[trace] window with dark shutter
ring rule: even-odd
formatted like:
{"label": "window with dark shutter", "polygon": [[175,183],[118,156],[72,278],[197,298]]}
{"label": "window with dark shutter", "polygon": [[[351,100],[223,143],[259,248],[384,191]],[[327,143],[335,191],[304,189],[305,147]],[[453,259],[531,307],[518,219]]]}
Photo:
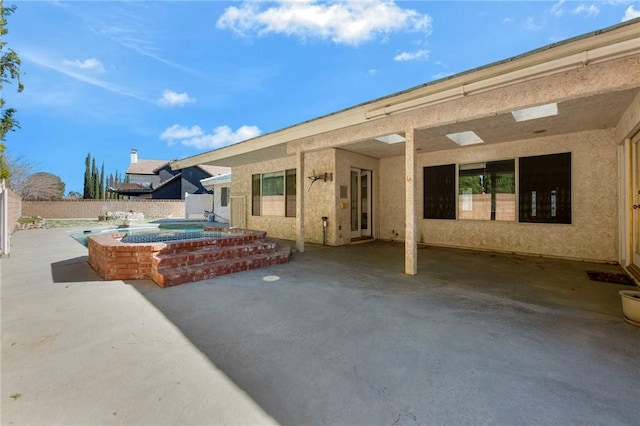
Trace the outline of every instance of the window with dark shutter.
{"label": "window with dark shutter", "polygon": [[427,167],[423,168],[424,186],[424,207],[423,214],[426,219],[456,219],[456,201],[455,164],[446,165]]}
{"label": "window with dark shutter", "polygon": [[572,216],[571,167],[572,162],[571,153],[555,154],[519,158],[519,221],[534,223],[557,223],[572,224]]}

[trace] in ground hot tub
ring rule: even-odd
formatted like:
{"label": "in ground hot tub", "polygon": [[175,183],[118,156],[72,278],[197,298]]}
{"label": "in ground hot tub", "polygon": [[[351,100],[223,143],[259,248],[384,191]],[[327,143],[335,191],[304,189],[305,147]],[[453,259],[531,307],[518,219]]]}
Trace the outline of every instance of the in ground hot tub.
{"label": "in ground hot tub", "polygon": [[106,280],[152,279],[159,286],[164,287],[212,278],[217,276],[288,262],[291,252],[290,246],[280,246],[276,240],[266,238],[266,232],[252,230],[205,227],[202,231],[192,232],[179,232],[171,231],[159,233],[130,234],[122,232],[103,233],[86,237],[89,254],[89,264]]}

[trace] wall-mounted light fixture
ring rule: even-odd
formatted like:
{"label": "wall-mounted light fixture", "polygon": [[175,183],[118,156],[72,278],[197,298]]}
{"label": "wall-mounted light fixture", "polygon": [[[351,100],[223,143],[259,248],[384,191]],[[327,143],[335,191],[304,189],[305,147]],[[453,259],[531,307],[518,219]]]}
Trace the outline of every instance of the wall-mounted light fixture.
{"label": "wall-mounted light fixture", "polygon": [[316,181],[321,180],[324,182],[330,181],[330,183],[333,179],[333,173],[330,173],[326,172],[322,174],[316,174],[314,169],[312,177],[311,175],[307,177],[310,181],[311,179],[311,185],[309,186],[309,190],[311,187]]}

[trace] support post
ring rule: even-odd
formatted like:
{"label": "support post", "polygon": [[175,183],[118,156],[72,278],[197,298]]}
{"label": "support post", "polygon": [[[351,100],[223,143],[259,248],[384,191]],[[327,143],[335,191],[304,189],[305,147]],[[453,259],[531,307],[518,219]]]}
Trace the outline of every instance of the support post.
{"label": "support post", "polygon": [[304,224],[304,194],[305,196],[304,186],[305,180],[304,173],[305,175],[304,152],[298,150],[297,154],[296,179],[296,210],[297,244],[297,250],[302,253],[304,250],[304,237],[305,233]]}
{"label": "support post", "polygon": [[415,137],[415,129],[410,128],[406,130],[405,155],[405,172],[406,176],[405,189],[405,273],[409,275],[417,275],[417,219],[416,196],[416,160]]}

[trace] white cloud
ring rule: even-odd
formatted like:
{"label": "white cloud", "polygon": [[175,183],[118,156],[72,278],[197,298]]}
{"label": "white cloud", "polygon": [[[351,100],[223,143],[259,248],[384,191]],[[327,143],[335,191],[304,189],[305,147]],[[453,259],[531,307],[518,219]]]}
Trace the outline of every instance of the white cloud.
{"label": "white cloud", "polygon": [[373,77],[374,76],[376,75],[378,71],[375,69],[370,69],[368,72],[369,75]]}
{"label": "white cloud", "polygon": [[242,36],[261,35],[272,33],[297,36],[302,39],[311,38],[329,39],[338,44],[356,45],[374,38],[378,35],[385,35],[395,32],[406,31],[421,32],[428,35],[431,30],[431,17],[411,9],[400,8],[391,0],[346,0],[337,2],[323,3],[316,0],[301,0],[297,1],[280,1],[274,6],[261,10],[260,8],[264,3],[246,1],[240,7],[230,6],[217,21],[217,29],[229,29]]}
{"label": "white cloud", "polygon": [[189,128],[188,127],[175,124],[165,130],[159,137],[164,140],[172,141],[197,137],[202,136],[204,133],[200,127],[196,125]]}
{"label": "white cloud", "polygon": [[528,17],[524,25],[524,29],[531,31],[538,31],[542,29],[544,25],[536,23],[534,19],[532,17]]}
{"label": "white cloud", "polygon": [[46,54],[39,52],[26,49],[21,49],[20,54],[21,58],[47,68],[52,69],[75,80],[104,89],[110,92],[140,100],[146,102],[152,103],[153,101],[142,96],[127,88],[122,87],[89,75],[83,72],[78,72],[68,66],[61,65],[60,59],[52,59]]}
{"label": "white cloud", "polygon": [[425,60],[429,58],[429,50],[419,50],[414,52],[404,52],[395,56],[393,60],[402,62],[402,61]]}
{"label": "white cloud", "polygon": [[552,6],[550,10],[550,13],[555,16],[558,17],[562,16],[563,12],[562,6],[565,2],[567,0],[560,0]]}
{"label": "white cloud", "polygon": [[512,24],[514,21],[514,19],[509,17],[505,17],[502,21],[503,24]]}
{"label": "white cloud", "polygon": [[234,132],[230,127],[225,125],[215,128],[211,134],[207,134],[197,125],[190,127],[183,126],[175,124],[164,131],[160,136],[161,140],[165,140],[171,145],[179,142],[185,146],[194,147],[198,149],[212,149],[221,147],[253,138],[260,135],[261,131],[258,127],[243,125]]}
{"label": "white cloud", "polygon": [[598,15],[600,11],[600,10],[596,5],[592,4],[588,6],[584,5],[585,4],[580,4],[580,5],[573,9],[572,12],[574,14],[582,14],[586,16],[587,17],[594,17]]}
{"label": "white cloud", "polygon": [[158,101],[159,104],[163,106],[173,107],[175,106],[179,107],[183,106],[187,104],[196,102],[196,98],[192,98],[186,93],[178,93],[171,90],[164,90],[161,97]]}
{"label": "white cloud", "polygon": [[88,58],[83,61],[76,59],[72,61],[70,60],[63,60],[63,65],[65,65],[84,70],[88,70],[100,72],[104,72],[104,68],[101,62],[95,58]]}
{"label": "white cloud", "polygon": [[630,5],[625,11],[625,13],[621,21],[623,22],[626,21],[637,18],[640,18],[640,10],[636,10],[634,6],[635,5]]}

